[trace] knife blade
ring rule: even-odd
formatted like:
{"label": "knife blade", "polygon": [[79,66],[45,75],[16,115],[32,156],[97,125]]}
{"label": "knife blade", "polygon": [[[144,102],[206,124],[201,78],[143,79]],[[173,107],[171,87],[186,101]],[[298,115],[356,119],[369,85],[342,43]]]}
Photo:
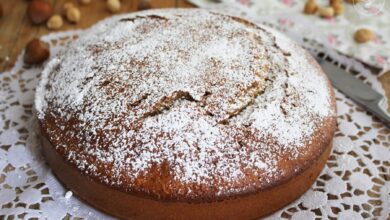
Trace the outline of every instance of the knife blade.
{"label": "knife blade", "polygon": [[379,119],[388,127],[390,128],[390,114],[386,111],[385,106],[385,97],[357,78],[340,67],[337,66],[329,61],[314,54],[312,54],[328,77],[334,87],[346,95],[354,101],[365,109],[373,114]]}

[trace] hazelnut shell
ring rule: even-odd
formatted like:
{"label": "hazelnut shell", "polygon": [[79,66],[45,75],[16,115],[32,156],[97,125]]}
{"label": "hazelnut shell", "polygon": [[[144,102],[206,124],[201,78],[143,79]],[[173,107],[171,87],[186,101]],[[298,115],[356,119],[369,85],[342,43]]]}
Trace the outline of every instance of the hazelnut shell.
{"label": "hazelnut shell", "polygon": [[365,43],[373,40],[375,36],[373,32],[370,30],[365,28],[361,28],[356,31],[354,35],[354,40],[358,43]]}
{"label": "hazelnut shell", "polygon": [[38,39],[32,39],[27,45],[25,49],[24,60],[25,63],[30,64],[39,64],[43,62],[50,56],[50,52],[48,44]]}
{"label": "hazelnut shell", "polygon": [[42,0],[32,0],[27,9],[27,14],[29,18],[33,24],[41,24],[45,22],[49,19],[52,14],[52,9],[51,4]]}

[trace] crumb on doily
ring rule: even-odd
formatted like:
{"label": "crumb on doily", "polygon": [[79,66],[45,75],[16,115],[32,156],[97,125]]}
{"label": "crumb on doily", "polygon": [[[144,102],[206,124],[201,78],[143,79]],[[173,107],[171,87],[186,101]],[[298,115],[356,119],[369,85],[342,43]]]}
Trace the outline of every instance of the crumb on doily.
{"label": "crumb on doily", "polygon": [[73,192],[71,191],[67,191],[64,196],[66,199],[70,199],[73,195]]}

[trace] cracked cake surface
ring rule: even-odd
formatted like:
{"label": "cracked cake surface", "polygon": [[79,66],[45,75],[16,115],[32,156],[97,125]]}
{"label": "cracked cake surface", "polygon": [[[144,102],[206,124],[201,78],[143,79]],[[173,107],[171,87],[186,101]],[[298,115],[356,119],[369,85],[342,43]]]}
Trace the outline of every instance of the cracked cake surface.
{"label": "cracked cake surface", "polygon": [[154,10],[117,16],[105,20],[82,32],[78,38],[49,62],[42,73],[42,78],[37,90],[35,104],[42,132],[63,158],[86,175],[102,183],[127,192],[159,199],[197,201],[220,199],[247,194],[271,187],[289,179],[309,166],[331,142],[335,125],[335,105],[331,86],[318,65],[304,50],[272,29],[256,25],[238,18],[198,9],[185,10]]}

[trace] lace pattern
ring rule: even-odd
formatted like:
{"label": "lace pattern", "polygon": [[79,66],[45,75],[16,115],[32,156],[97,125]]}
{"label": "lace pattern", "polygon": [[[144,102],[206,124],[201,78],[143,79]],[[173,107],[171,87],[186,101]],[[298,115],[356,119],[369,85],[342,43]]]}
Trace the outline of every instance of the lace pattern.
{"label": "lace pattern", "polygon": [[[334,148],[325,168],[318,179],[304,195],[290,205],[268,217],[270,219],[290,218],[295,219],[312,219],[316,218],[343,219],[385,219],[390,217],[390,130],[342,94],[336,91],[339,127],[334,140]],[[24,66],[21,54],[12,70],[0,74],[0,218],[8,219],[9,217],[20,218],[60,219],[65,217],[73,219],[77,217],[88,219],[110,219],[110,218],[74,197],[65,196],[67,191],[53,175],[42,157],[37,132],[37,122],[33,108],[34,91],[43,67],[39,66],[30,67]],[[323,46],[322,51],[326,51],[334,60],[358,71],[357,76],[379,91],[384,93],[377,78],[358,63],[340,55]],[[52,57],[71,40],[79,35],[82,31],[71,31],[44,36],[42,39],[50,44]]]}

